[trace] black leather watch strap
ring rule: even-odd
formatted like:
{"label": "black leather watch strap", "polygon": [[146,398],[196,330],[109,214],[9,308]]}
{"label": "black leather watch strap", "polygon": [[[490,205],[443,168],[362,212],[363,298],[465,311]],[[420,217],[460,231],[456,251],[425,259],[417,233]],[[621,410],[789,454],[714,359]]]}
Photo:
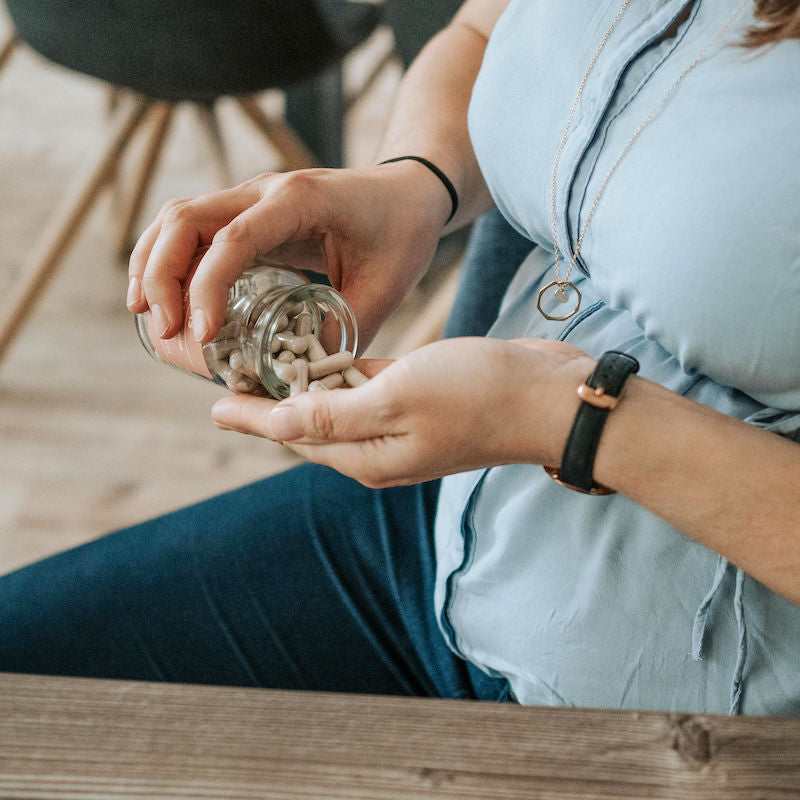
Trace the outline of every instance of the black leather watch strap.
{"label": "black leather watch strap", "polygon": [[613,491],[594,482],[593,477],[594,462],[602,431],[610,410],[614,407],[629,376],[639,370],[639,362],[633,357],[619,351],[608,351],[601,356],[594,370],[579,390],[582,401],[575,418],[564,451],[560,468],[548,471],[554,479],[570,488],[592,494],[607,494]]}

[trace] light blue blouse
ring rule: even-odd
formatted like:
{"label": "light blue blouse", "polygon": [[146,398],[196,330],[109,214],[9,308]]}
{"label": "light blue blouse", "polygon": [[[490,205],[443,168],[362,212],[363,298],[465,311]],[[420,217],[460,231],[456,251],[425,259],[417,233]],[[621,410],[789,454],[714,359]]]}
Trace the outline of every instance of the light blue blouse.
{"label": "light blue blouse", "polygon": [[[725,413],[800,442],[800,42],[794,40],[754,52],[735,46],[754,19],[749,6],[678,88],[640,135],[611,180],[590,225],[572,278],[584,295],[580,313],[566,322],[547,321],[536,312],[537,290],[554,279],[550,202],[553,160],[581,78],[622,0],[540,2],[513,0],[495,28],[473,95],[469,119],[474,148],[497,204],[513,225],[538,245],[519,269],[490,336],[565,339],[596,357],[607,349],[622,349],[640,360],[642,376]],[[800,609],[622,495],[587,497],[557,486],[538,466],[512,465],[453,476],[444,481],[437,517],[437,614],[451,646],[491,674],[506,676],[521,703],[761,714],[800,714]],[[687,3],[683,0],[634,0],[611,36],[588,81],[561,158],[557,188],[557,226],[562,249],[571,251],[600,184],[633,132],[685,68],[723,26],[739,0],[697,0],[676,37],[655,44]],[[652,424],[669,436],[670,419],[653,419]]]}

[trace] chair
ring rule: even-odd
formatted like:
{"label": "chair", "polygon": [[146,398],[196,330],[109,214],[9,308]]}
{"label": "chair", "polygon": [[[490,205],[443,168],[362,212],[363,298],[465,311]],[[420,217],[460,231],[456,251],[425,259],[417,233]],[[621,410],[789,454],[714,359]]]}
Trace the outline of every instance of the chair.
{"label": "chair", "polygon": [[[380,8],[371,4],[350,3],[345,0],[243,0],[230,4],[213,0],[81,0],[5,0],[15,31],[5,43],[0,44],[0,67],[17,42],[23,42],[53,62],[109,83],[114,111],[106,140],[63,200],[10,287],[0,311],[0,357],[18,332],[103,188],[111,181],[129,142],[138,128],[147,128],[145,152],[120,218],[117,245],[123,253],[128,246],[177,103],[193,103],[217,156],[218,180],[229,184],[222,138],[213,107],[220,98],[232,96],[245,116],[259,129],[280,154],[284,170],[316,166],[316,157],[285,120],[268,116],[255,101],[256,93],[275,88],[291,91],[339,66],[346,54],[368,37],[379,20]],[[341,136],[341,104],[328,104],[329,114],[315,120],[322,136]]]}

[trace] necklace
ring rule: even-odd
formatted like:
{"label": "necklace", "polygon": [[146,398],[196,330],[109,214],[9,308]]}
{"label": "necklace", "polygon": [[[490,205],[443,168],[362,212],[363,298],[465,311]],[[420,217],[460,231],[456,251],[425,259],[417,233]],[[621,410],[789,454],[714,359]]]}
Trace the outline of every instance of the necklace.
{"label": "necklace", "polygon": [[[581,293],[569,278],[577,260],[586,232],[606,188],[613,175],[639,135],[673,93],[682,80],[692,71],[735,20],[751,0],[743,0],[718,32],[703,48],[682,72],[645,118],[639,123],[606,175],[594,199],[580,232],[565,275],[561,275],[557,232],[556,189],[557,174],[561,156],[578,105],[589,77],[606,43],[632,0],[625,0],[602,39],[587,68],[579,87],[558,147],[553,167],[551,190],[551,206],[555,269],[555,279],[543,287],[538,293],[537,308],[546,319],[557,321],[567,320],[578,312],[581,302]],[[546,292],[555,286],[552,296],[558,303],[567,303],[571,291],[576,295],[575,305],[567,314],[560,316],[551,315],[544,311],[542,303]]]}

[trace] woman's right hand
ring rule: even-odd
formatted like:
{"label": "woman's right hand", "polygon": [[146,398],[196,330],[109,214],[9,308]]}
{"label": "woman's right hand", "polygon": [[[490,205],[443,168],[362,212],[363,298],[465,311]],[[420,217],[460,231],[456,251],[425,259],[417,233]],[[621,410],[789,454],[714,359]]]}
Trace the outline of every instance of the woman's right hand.
{"label": "woman's right hand", "polygon": [[425,167],[412,160],[363,169],[319,170],[263,174],[223,192],[168,202],[140,238],[130,258],[128,308],[136,314],[150,309],[164,339],[173,336],[182,329],[184,309],[181,291],[198,248],[208,246],[190,283],[190,304],[193,332],[198,341],[210,341],[222,325],[229,288],[258,254],[269,254],[276,260],[295,267],[326,273],[332,285],[346,296],[357,318],[362,346],[366,346],[383,323],[428,267],[450,210],[450,198],[437,178]]}

